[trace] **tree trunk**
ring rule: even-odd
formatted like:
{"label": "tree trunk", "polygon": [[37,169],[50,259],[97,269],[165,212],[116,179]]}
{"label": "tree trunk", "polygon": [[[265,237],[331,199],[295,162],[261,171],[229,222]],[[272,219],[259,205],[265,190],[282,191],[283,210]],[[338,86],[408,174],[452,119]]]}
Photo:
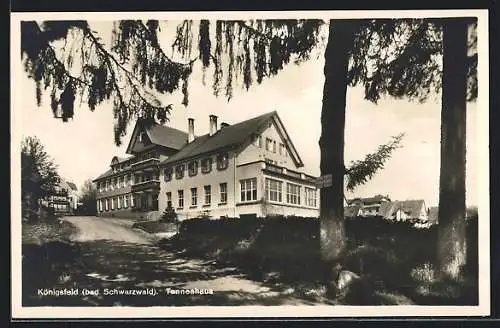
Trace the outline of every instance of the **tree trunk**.
{"label": "tree trunk", "polygon": [[320,166],[321,176],[332,174],[332,185],[321,189],[320,194],[320,246],[321,256],[325,263],[331,263],[338,259],[346,245],[346,240],[344,224],[344,209],[343,205],[344,189],[344,139],[346,104],[347,80],[347,74],[349,59],[349,51],[353,43],[353,39],[356,23],[352,20],[337,20],[330,20],[328,42],[326,47],[324,73],[325,77],[321,118],[322,130],[319,142],[321,153]]}
{"label": "tree trunk", "polygon": [[465,221],[466,206],[465,199],[466,142],[466,93],[467,83],[466,79],[467,69],[467,22],[462,19],[446,19],[443,25],[443,65],[442,88],[441,135],[441,163],[440,172],[438,238],[438,270],[441,275],[456,279],[459,275],[461,267],[465,264],[466,258]]}

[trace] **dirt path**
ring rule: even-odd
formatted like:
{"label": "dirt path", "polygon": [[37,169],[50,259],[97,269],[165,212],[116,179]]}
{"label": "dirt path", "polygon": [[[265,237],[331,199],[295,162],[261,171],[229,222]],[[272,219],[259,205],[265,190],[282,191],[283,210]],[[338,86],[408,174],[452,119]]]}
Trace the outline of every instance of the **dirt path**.
{"label": "dirt path", "polygon": [[152,239],[148,238],[147,234],[139,230],[133,229],[131,227],[133,223],[131,220],[123,219],[117,219],[93,217],[76,217],[67,217],[63,219],[69,222],[76,226],[78,230],[77,234],[71,237],[74,241],[81,242],[100,240],[109,240],[125,242],[136,244],[150,244]]}
{"label": "dirt path", "polygon": [[[237,268],[217,263],[217,261],[186,258],[182,255],[163,250],[156,245],[147,233],[131,228],[131,222],[121,220],[92,217],[69,217],[64,219],[75,225],[79,231],[71,237],[76,243],[78,255],[73,264],[55,270],[54,274],[58,276],[56,285],[46,286],[50,288],[77,288],[81,290],[98,290],[97,294],[53,298],[41,297],[30,298],[30,302],[38,305],[119,306],[145,306],[244,305],[307,305],[324,303],[312,294],[288,286],[276,284],[268,284],[250,279]],[[126,291],[141,290],[150,290],[155,295],[118,295],[120,290]],[[206,294],[184,294],[192,290],[202,291]],[[115,290],[117,294],[105,295],[104,290]]]}

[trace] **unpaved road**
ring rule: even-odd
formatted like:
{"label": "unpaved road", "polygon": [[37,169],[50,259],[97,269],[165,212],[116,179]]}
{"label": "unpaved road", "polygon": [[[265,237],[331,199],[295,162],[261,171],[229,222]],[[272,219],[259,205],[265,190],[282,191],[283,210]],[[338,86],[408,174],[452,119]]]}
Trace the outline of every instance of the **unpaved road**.
{"label": "unpaved road", "polygon": [[[74,288],[92,290],[99,290],[98,294],[65,298],[29,297],[31,305],[122,306],[167,306],[220,305],[228,306],[235,305],[302,305],[325,304],[326,300],[306,290],[287,285],[252,280],[237,268],[220,264],[210,259],[205,260],[188,258],[157,247],[152,236],[145,232],[131,227],[133,222],[125,219],[89,217],[68,217],[63,219],[72,223],[78,230],[71,238],[76,242],[78,254],[70,267],[59,268],[53,273],[59,277],[57,284],[46,287],[51,288]],[[103,295],[104,290],[138,290],[143,289],[154,290],[154,296],[120,295]],[[172,295],[167,290],[194,290],[212,290],[213,294]]]}
{"label": "unpaved road", "polygon": [[63,219],[73,224],[78,230],[77,234],[71,237],[73,240],[79,242],[84,242],[96,240],[108,240],[126,242],[136,244],[151,244],[152,239],[147,237],[147,233],[131,228],[133,221],[126,219],[118,219],[94,217],[67,217]]}

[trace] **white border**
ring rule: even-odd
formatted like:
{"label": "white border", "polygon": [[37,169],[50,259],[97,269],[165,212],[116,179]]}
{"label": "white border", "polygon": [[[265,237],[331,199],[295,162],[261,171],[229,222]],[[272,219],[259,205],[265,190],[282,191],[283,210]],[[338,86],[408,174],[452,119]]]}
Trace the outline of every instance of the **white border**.
{"label": "white border", "polygon": [[[267,12],[139,12],[99,13],[68,12],[64,13],[11,13],[11,20],[11,119],[11,235],[12,255],[11,259],[12,281],[12,319],[33,318],[159,318],[248,317],[377,317],[388,316],[392,317],[405,316],[484,316],[490,314],[490,292],[489,171],[489,103],[488,14],[487,10],[417,10],[413,11],[341,11]],[[316,18],[321,19],[344,18],[436,18],[458,16],[478,16],[478,74],[479,88],[477,101],[478,115],[478,183],[480,195],[478,199],[480,245],[479,250],[479,306],[282,306],[259,306],[215,307],[210,306],[174,307],[23,307],[21,303],[21,239],[20,178],[20,149],[21,133],[19,128],[23,121],[21,113],[23,90],[17,86],[22,85],[21,78],[24,73],[20,59],[20,21],[25,20],[79,20],[83,19],[91,21],[126,19],[196,19],[205,18],[209,19],[274,18]]]}

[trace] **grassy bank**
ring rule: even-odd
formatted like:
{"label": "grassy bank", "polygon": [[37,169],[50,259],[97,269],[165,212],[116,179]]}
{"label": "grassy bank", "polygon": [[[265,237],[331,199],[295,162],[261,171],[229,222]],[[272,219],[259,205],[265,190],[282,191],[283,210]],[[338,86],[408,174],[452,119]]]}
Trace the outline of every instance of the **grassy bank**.
{"label": "grassy bank", "polygon": [[[30,222],[23,222],[22,227],[22,257],[23,305],[28,306],[37,304],[37,290],[43,288],[51,288],[65,282],[70,273],[78,263],[80,256],[80,251],[78,246],[70,240],[71,235],[76,232],[76,228],[68,222],[54,218],[52,219],[41,220]],[[54,305],[61,301],[61,305],[64,305],[64,300],[53,297]]]}
{"label": "grassy bank", "polygon": [[[236,265],[246,271],[252,279],[269,282],[299,284],[316,284],[326,282],[325,269],[319,255],[319,221],[313,218],[291,217],[270,217],[253,219],[228,218],[219,220],[194,219],[183,222],[178,235],[162,243],[162,247],[194,257],[212,258],[222,265]],[[412,225],[405,223],[395,223],[375,218],[368,219],[354,219],[346,222],[346,229],[349,241],[347,251],[340,264],[345,269],[360,274],[373,290],[387,294],[393,293],[406,295],[418,304],[477,304],[477,254],[477,241],[472,237],[477,236],[477,222],[468,225],[469,245],[469,264],[465,271],[466,275],[458,282],[437,281],[434,276],[436,257],[437,228],[433,227],[426,229],[415,229]]]}

